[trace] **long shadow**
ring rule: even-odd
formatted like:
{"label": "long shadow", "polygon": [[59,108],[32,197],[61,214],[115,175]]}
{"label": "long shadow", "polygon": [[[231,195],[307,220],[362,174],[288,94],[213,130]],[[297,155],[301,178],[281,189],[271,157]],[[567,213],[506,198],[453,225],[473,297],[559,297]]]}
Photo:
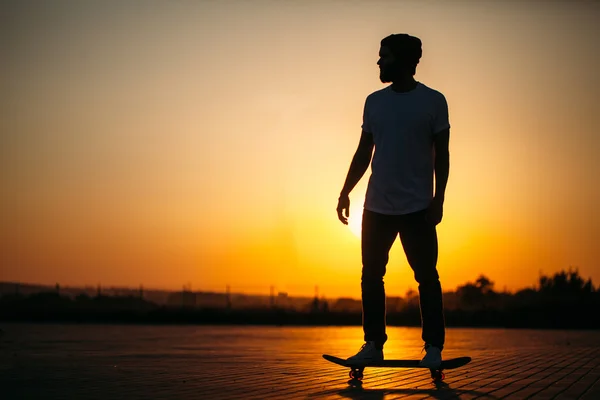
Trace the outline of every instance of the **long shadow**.
{"label": "long shadow", "polygon": [[324,396],[337,395],[343,398],[353,399],[384,400],[387,395],[397,395],[402,394],[409,395],[413,394],[422,395],[428,395],[436,399],[443,399],[460,398],[461,394],[467,394],[489,399],[498,399],[495,396],[473,390],[452,389],[449,385],[443,382],[438,382],[434,383],[435,387],[431,388],[418,389],[402,388],[396,389],[392,388],[374,389],[363,389],[362,382],[351,380],[348,381],[349,387],[342,389],[335,389],[309,395],[307,398],[316,398]]}

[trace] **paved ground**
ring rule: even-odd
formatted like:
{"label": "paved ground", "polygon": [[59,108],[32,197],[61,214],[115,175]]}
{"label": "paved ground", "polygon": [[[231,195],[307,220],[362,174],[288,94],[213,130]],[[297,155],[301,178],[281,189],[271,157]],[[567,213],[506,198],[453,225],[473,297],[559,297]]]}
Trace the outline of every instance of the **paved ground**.
{"label": "paved ground", "polygon": [[[425,369],[366,369],[363,384],[357,387],[348,384],[347,369],[327,362],[320,357],[323,352],[344,356],[359,349],[360,328],[178,327],[130,327],[108,326],[12,325],[0,324],[4,332],[0,337],[0,399],[119,399],[123,398],[230,399],[414,399],[420,398],[545,399],[600,399],[600,332],[548,332],[493,330],[449,330],[445,358],[469,355],[474,360],[465,367],[447,371],[444,384],[435,385]],[[390,328],[390,341],[386,347],[386,358],[419,358],[419,331],[412,328]]]}

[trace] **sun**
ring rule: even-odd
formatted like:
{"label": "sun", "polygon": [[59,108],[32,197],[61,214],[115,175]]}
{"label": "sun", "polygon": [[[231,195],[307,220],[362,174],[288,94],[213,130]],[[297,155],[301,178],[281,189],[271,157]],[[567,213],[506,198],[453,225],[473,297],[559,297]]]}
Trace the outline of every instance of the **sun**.
{"label": "sun", "polygon": [[353,234],[358,238],[361,238],[362,219],[363,209],[363,204],[351,204],[350,209],[350,215],[348,219],[348,227]]}
{"label": "sun", "polygon": [[350,217],[348,220],[348,226],[350,230],[356,237],[361,238],[361,228],[362,226],[361,215],[352,215],[352,213]]}

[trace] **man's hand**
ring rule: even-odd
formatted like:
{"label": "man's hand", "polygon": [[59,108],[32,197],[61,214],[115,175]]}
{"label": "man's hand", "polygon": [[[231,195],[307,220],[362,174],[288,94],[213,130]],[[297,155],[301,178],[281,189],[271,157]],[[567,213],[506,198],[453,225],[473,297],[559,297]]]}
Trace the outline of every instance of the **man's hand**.
{"label": "man's hand", "polygon": [[338,200],[338,205],[336,209],[338,216],[339,219],[343,224],[348,225],[348,221],[350,204],[349,196],[347,195],[343,195],[341,194]]}
{"label": "man's hand", "polygon": [[440,223],[442,219],[443,215],[443,200],[438,198],[434,197],[427,211],[427,217],[426,215],[427,220],[434,225],[436,225]]}
{"label": "man's hand", "polygon": [[374,141],[373,136],[370,132],[362,131],[359,144],[351,163],[349,170],[338,200],[337,212],[339,220],[344,224],[348,225],[349,210],[350,206],[349,194],[364,174],[368,168],[370,163],[374,147]]}

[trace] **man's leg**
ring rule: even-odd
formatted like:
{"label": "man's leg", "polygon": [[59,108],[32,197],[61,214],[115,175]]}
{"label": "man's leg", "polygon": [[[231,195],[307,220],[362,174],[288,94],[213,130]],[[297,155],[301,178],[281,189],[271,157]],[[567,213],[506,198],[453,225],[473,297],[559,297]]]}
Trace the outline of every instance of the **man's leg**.
{"label": "man's leg", "polygon": [[378,348],[382,348],[387,339],[386,330],[386,302],[383,278],[386,272],[386,267],[389,257],[389,252],[398,233],[393,217],[366,210],[363,213],[361,240],[362,260],[363,267],[361,283],[364,338],[366,342],[373,341]]}
{"label": "man's leg", "polygon": [[425,343],[443,349],[445,338],[445,327],[441,285],[436,267],[438,254],[438,245],[436,227],[426,220],[426,211],[420,211],[402,216],[399,229],[401,241],[408,261],[414,272],[415,278],[419,285],[420,304],[422,324],[422,338]]}

